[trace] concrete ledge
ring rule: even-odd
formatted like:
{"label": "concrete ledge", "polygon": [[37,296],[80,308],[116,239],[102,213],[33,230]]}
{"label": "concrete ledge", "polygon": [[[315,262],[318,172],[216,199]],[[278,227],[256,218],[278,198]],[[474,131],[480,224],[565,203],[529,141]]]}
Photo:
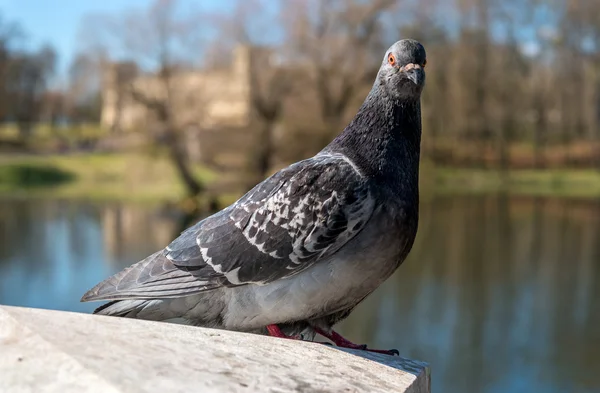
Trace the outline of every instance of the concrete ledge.
{"label": "concrete ledge", "polygon": [[355,392],[360,391],[430,393],[430,378],[428,366],[424,363],[402,358],[334,348],[319,344],[172,324],[36,309],[0,306],[0,392],[248,392]]}

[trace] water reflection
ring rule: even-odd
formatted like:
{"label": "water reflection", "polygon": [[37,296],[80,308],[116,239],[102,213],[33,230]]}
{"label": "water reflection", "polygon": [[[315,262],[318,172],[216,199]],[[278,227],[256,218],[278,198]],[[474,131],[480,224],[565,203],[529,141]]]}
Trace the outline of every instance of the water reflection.
{"label": "water reflection", "polygon": [[[390,280],[362,303],[340,329],[354,340],[385,348],[398,348],[403,355],[429,361],[432,365],[434,390],[446,392],[591,392],[600,390],[600,327],[600,203],[589,201],[518,198],[502,196],[474,197],[439,197],[422,202],[419,235],[409,259]],[[37,201],[0,201],[0,303],[88,312],[97,305],[77,302],[82,293],[100,280],[166,245],[182,227],[180,221],[148,206]]]}
{"label": "water reflection", "polygon": [[82,304],[77,301],[84,292],[104,277],[116,272],[165,245],[171,240],[177,223],[172,219],[149,207],[129,205],[78,203],[59,201],[31,200],[15,200],[0,202],[0,304],[7,304],[75,311],[90,312],[98,304]]}
{"label": "water reflection", "polygon": [[434,384],[440,391],[473,392],[574,392],[597,391],[600,387],[600,356],[596,353],[600,345],[600,266],[600,203],[497,197],[442,198],[423,205],[419,236],[408,261],[379,291],[365,301],[343,325],[343,330],[353,337],[376,343],[382,347],[395,347],[407,356],[427,360],[432,363]]}

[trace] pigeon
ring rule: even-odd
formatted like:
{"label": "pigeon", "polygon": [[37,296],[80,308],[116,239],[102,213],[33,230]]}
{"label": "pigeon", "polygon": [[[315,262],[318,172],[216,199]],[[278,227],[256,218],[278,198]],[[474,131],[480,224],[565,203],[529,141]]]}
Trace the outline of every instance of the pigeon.
{"label": "pigeon", "polygon": [[203,219],[184,231],[165,248],[100,283],[83,295],[81,301],[109,301],[95,310],[96,314],[161,321],[180,320],[192,325],[313,341],[318,333],[338,346],[397,355],[397,350],[376,350],[352,342],[333,330],[334,325],[348,316],[355,307],[396,271],[411,250],[418,228],[421,121],[420,98],[425,82],[426,51],[420,43],[406,38],[393,44],[386,52],[372,88],[357,113],[341,133],[316,155],[283,168],[257,185],[228,207]]}

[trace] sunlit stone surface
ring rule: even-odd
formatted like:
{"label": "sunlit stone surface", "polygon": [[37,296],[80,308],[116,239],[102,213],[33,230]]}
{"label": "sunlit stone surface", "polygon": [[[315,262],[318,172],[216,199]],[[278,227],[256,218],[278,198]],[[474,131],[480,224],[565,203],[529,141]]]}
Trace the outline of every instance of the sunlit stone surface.
{"label": "sunlit stone surface", "polygon": [[325,345],[163,323],[36,309],[0,306],[0,392],[152,392],[158,391],[181,392],[314,392],[318,391],[345,392],[365,391],[374,392],[401,392],[422,393],[430,391],[429,367],[424,363],[401,358],[355,351],[342,351]]}

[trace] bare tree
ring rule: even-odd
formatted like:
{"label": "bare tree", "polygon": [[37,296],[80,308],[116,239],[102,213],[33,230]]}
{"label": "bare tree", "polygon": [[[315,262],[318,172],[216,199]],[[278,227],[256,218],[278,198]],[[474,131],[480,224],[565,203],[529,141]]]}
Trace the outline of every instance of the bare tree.
{"label": "bare tree", "polygon": [[201,37],[203,18],[196,12],[182,12],[176,0],[155,0],[148,9],[133,10],[121,17],[111,18],[104,17],[96,27],[96,40],[101,33],[107,37],[98,41],[109,47],[107,51],[117,55],[125,55],[132,60],[142,69],[147,70],[155,76],[148,83],[136,81],[125,84],[126,94],[149,111],[162,128],[165,142],[169,150],[169,154],[190,197],[195,197],[204,190],[203,184],[194,176],[182,139],[184,125],[177,117],[174,110],[177,95],[180,90],[176,85],[181,82],[181,72],[197,65],[198,59],[202,52]]}
{"label": "bare tree", "polygon": [[4,19],[0,13],[0,119],[4,119],[11,114],[10,104],[11,100],[8,93],[11,82],[9,77],[11,72],[15,72],[12,69],[13,58],[17,49],[20,45],[24,35],[19,25]]}
{"label": "bare tree", "polygon": [[21,137],[25,139],[29,136],[34,123],[38,121],[41,111],[43,98],[49,79],[53,75],[54,70],[56,55],[53,49],[49,47],[44,47],[35,53],[19,53],[13,55],[8,64],[7,71],[6,90],[9,96],[8,106],[20,130]]}
{"label": "bare tree", "polygon": [[218,44],[221,53],[228,42],[229,46],[242,44],[250,47],[250,62],[249,66],[250,88],[250,103],[254,114],[260,121],[256,146],[251,157],[255,165],[257,177],[264,178],[272,168],[275,153],[274,138],[275,127],[283,116],[285,100],[293,90],[294,78],[298,80],[298,74],[293,72],[295,67],[287,62],[289,54],[283,44],[269,42],[269,39],[279,27],[282,21],[279,15],[273,13],[270,9],[275,6],[275,2],[267,2],[259,0],[237,1],[233,14],[225,15],[219,15],[218,24],[221,34]]}
{"label": "bare tree", "polygon": [[[148,50],[152,60],[156,61],[158,68],[158,76],[162,90],[159,94],[159,98],[142,91],[132,84],[130,87],[133,98],[154,113],[157,119],[164,127],[167,145],[169,146],[170,155],[191,197],[195,196],[202,192],[204,188],[200,181],[196,179],[192,172],[186,151],[183,146],[181,136],[182,132],[181,125],[177,123],[173,110],[173,82],[179,67],[183,66],[190,61],[186,54],[179,58],[177,52],[180,46],[186,46],[189,42],[191,31],[196,21],[180,19],[176,16],[176,0],[157,0],[147,14],[149,26],[144,23],[139,25],[139,32],[129,28],[128,44],[133,48],[139,48],[144,52]],[[148,28],[155,31],[151,48],[146,47]]]}
{"label": "bare tree", "polygon": [[39,120],[42,107],[42,102],[50,79],[54,74],[56,54],[50,46],[44,46],[35,51],[27,50],[25,36],[18,24],[3,20],[0,15],[0,119],[5,121],[9,119],[15,122],[19,128],[21,138],[25,139],[29,136],[31,129],[35,122]]}
{"label": "bare tree", "polygon": [[100,121],[100,96],[102,69],[102,63],[87,53],[78,53],[70,64],[68,71],[68,84],[66,88],[64,100],[64,109],[70,121],[77,123],[82,121],[95,122]]}
{"label": "bare tree", "polygon": [[257,172],[260,177],[265,177],[271,169],[273,164],[274,148],[274,132],[276,124],[282,118],[285,97],[292,91],[292,84],[290,70],[286,70],[276,65],[270,64],[262,72],[258,72],[258,68],[259,64],[254,63],[251,69],[251,102],[255,112],[260,118],[263,124],[260,132],[259,141],[260,145],[256,155],[257,163]]}
{"label": "bare tree", "polygon": [[[489,61],[490,45],[490,36],[489,32],[490,20],[490,0],[470,0],[462,2],[462,14],[466,20],[470,15],[474,15],[475,23],[473,27],[469,27],[469,23],[463,23],[462,38],[467,45],[473,57],[472,72],[468,75],[464,73],[465,85],[473,89],[474,93],[470,102],[468,134],[481,142],[480,148],[484,153],[492,132],[489,121],[488,102],[489,91],[486,86],[490,79]],[[485,160],[478,164],[484,164]]]}
{"label": "bare tree", "polygon": [[306,61],[312,70],[313,83],[319,102],[322,119],[332,132],[337,132],[349,105],[366,82],[372,79],[379,65],[383,48],[387,46],[382,42],[381,25],[382,15],[398,1],[390,0],[375,0],[367,2],[356,0],[331,0],[315,1],[295,0],[287,3],[289,29],[287,38],[299,61]]}
{"label": "bare tree", "polygon": [[596,1],[569,0],[565,2],[564,16],[565,24],[569,29],[569,35],[573,37],[569,40],[579,54],[577,59],[581,64],[582,70],[579,81],[591,90],[590,95],[582,97],[592,105],[587,112],[585,105],[580,105],[580,120],[586,124],[580,127],[588,129],[585,138],[597,146],[591,158],[591,165],[597,167],[600,171],[600,3]]}

